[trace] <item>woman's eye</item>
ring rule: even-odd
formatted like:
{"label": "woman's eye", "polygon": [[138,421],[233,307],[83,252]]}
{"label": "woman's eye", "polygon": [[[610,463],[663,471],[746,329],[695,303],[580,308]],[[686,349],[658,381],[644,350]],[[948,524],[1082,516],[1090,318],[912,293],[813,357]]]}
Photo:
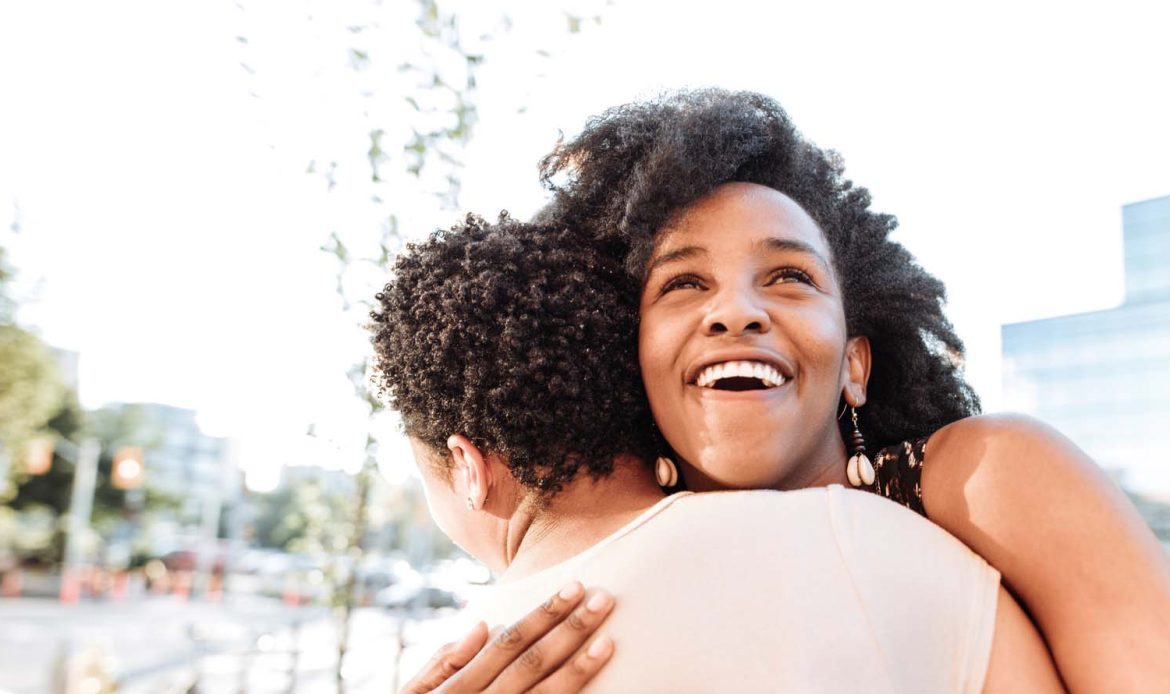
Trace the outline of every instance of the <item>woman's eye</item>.
{"label": "woman's eye", "polygon": [[691,275],[681,275],[672,278],[665,282],[660,290],[660,294],[664,294],[668,292],[680,289],[700,289],[702,285],[698,277]]}
{"label": "woman's eye", "polygon": [[812,285],[814,284],[809,274],[795,267],[787,267],[776,270],[769,276],[768,285],[797,282]]}

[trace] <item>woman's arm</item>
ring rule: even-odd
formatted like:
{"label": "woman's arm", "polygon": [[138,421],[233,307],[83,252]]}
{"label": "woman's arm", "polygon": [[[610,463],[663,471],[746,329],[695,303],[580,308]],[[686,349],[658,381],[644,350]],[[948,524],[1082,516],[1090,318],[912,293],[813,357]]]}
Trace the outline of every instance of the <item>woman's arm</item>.
{"label": "woman's arm", "polygon": [[994,636],[983,688],[985,694],[1026,692],[1030,694],[1057,693],[1064,691],[1050,654],[1041,636],[1015,600],[1001,585],[998,590],[998,597]]}
{"label": "woman's arm", "polygon": [[940,430],[928,441],[922,478],[923,501],[929,518],[968,545],[1002,573],[1003,579],[1035,621],[1050,648],[1065,684],[1073,691],[1098,692],[1149,691],[1170,682],[1170,559],[1124,494],[1082,451],[1053,429],[1032,419],[1012,416],[981,416],[959,421]]}

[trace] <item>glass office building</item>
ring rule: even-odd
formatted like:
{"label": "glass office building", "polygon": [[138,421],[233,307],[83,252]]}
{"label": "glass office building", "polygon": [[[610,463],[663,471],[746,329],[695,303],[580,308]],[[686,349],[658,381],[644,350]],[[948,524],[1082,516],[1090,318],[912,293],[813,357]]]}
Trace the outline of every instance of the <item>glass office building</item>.
{"label": "glass office building", "polygon": [[1004,365],[1004,400],[1008,409],[1032,414],[1056,427],[1089,453],[1101,465],[1114,472],[1126,489],[1170,500],[1170,196],[1127,205],[1123,209],[1126,297],[1121,305],[1110,309],[1006,325],[1002,329]]}

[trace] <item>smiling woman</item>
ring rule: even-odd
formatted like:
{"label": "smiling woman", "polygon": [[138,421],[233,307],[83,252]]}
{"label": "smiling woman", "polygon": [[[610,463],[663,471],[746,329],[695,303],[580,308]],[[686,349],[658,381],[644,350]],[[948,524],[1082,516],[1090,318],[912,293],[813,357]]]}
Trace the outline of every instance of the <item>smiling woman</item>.
{"label": "smiling woman", "polygon": [[[618,107],[590,121],[584,131],[546,157],[541,174],[557,195],[539,218],[575,228],[616,247],[631,275],[641,279],[639,357],[652,411],[691,489],[792,489],[846,482],[907,505],[950,532],[998,568],[1043,632],[1067,686],[1084,691],[1142,690],[1170,678],[1170,560],[1122,493],[1082,452],[1050,427],[1022,417],[978,416],[979,402],[961,375],[963,347],[943,312],[945,288],[889,237],[896,221],[870,209],[870,195],[844,178],[841,159],[802,138],[777,103],[759,94],[701,90]],[[867,440],[879,447],[874,478],[860,462]],[[758,369],[780,375],[765,383]]]}
{"label": "smiling woman", "polygon": [[[844,446],[834,418],[842,391],[853,406],[864,405],[864,387],[869,371],[869,345],[863,336],[848,338],[841,292],[828,259],[830,249],[814,221],[789,196],[757,184],[735,183],[720,186],[660,233],[641,295],[640,362],[655,419],[680,459],[687,462],[686,480],[690,489],[747,488],[787,489],[842,482]],[[733,229],[735,233],[711,233],[718,229]]]}

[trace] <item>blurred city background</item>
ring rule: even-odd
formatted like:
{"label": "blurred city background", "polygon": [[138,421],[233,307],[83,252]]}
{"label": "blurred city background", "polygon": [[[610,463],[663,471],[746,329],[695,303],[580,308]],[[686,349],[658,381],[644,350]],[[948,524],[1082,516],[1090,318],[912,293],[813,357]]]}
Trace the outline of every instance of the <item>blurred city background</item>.
{"label": "blurred city background", "polygon": [[549,3],[457,0],[252,1],[170,4],[131,0],[92,3],[51,1],[0,6],[0,449],[0,692],[393,692],[438,645],[460,634],[458,610],[490,576],[433,528],[396,419],[366,387],[366,317],[389,260],[401,245],[470,212],[528,217],[546,199],[535,174],[538,158],[604,108],[677,87],[717,85],[776,96],[812,140],[843,153],[851,178],[873,191],[876,207],[900,217],[899,239],[950,288],[950,315],[969,348],[967,372],[989,411],[1019,410],[1049,421],[1089,452],[1128,492],[1162,540],[1170,546],[1170,403],[1170,139],[1164,4],[1123,1],[1093,10],[1054,2],[984,3],[964,9],[931,3],[672,3],[629,0],[559,0]]}

